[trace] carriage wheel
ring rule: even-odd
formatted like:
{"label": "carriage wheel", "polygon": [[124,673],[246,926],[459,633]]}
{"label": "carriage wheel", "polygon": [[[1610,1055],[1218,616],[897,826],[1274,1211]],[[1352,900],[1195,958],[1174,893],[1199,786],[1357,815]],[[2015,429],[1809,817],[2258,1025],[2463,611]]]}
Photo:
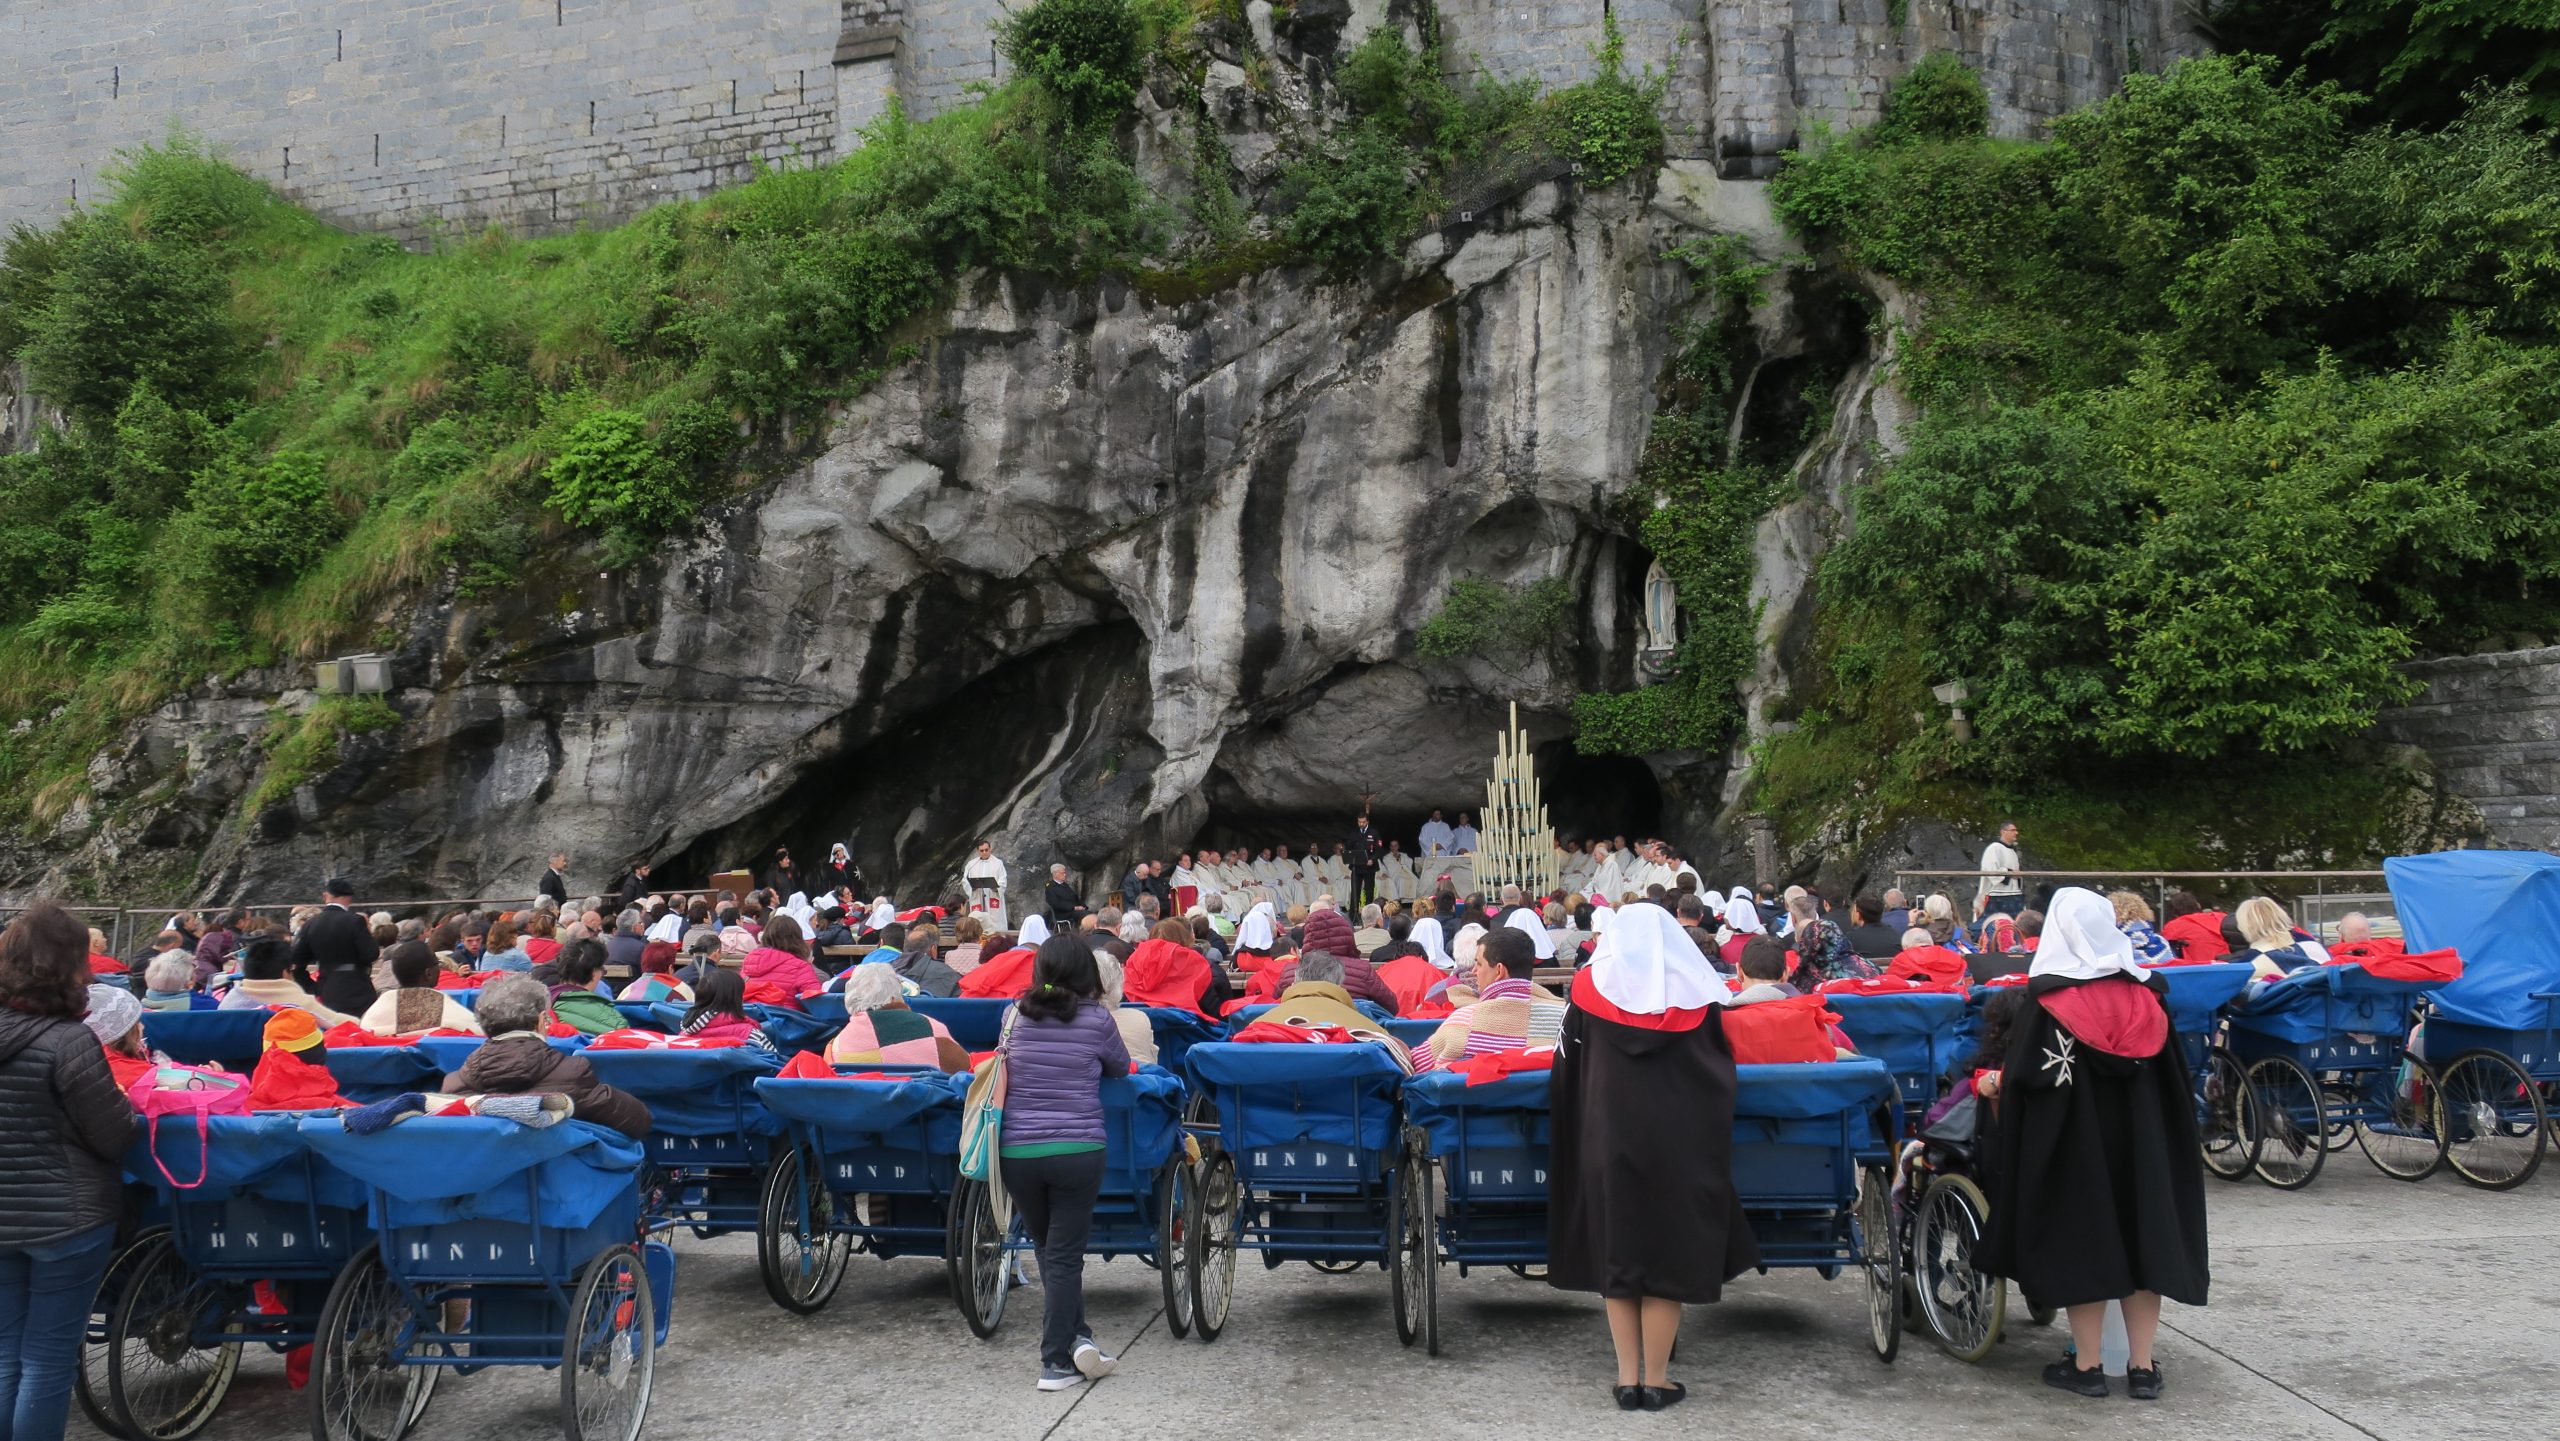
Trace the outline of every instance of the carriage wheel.
{"label": "carriage wheel", "polygon": [[237,1371],[240,1346],[235,1342],[201,1346],[196,1338],[229,1310],[224,1290],[195,1276],[165,1235],[129,1262],[125,1289],[109,1323],[106,1344],[107,1410],[118,1432],[137,1441],[180,1441],[206,1426],[224,1398]]}
{"label": "carriage wheel", "polygon": [[1194,1185],[1189,1165],[1177,1157],[1160,1171],[1155,1189],[1156,1246],[1153,1260],[1159,1275],[1167,1329],[1176,1340],[1187,1336],[1191,1325],[1192,1289],[1190,1284],[1189,1227],[1189,1197]]}
{"label": "carriage wheel", "polygon": [[[756,1233],[759,1274],[771,1299],[794,1314],[811,1314],[825,1306],[842,1282],[851,1255],[851,1238],[833,1227],[837,1200],[820,1175],[809,1168],[797,1146],[777,1148],[762,1196]],[[804,1232],[801,1206],[805,1197],[807,1222]]]}
{"label": "carriage wheel", "polygon": [[1975,1255],[1988,1213],[1988,1202],[1971,1178],[1942,1174],[1926,1189],[1918,1211],[1912,1267],[1921,1313],[1944,1350],[1955,1359],[1974,1363],[1990,1353],[2000,1338],[2006,1307],[2006,1282],[1976,1270]]}
{"label": "carriage wheel", "polygon": [[2217,1045],[2208,1050],[2199,1098],[2199,1138],[2204,1164],[2209,1173],[2229,1182],[2250,1176],[2256,1160],[2257,1142],[2250,1113],[2251,1094],[2244,1069],[2228,1049]]}
{"label": "carriage wheel", "polygon": [[2263,1181],[2280,1189],[2293,1190],[2306,1186],[2317,1176],[2325,1160],[2326,1109],[2319,1086],[2300,1064],[2280,1055],[2257,1062],[2247,1073],[2255,1171]]}
{"label": "carriage wheel", "polygon": [[1898,1353],[1901,1330],[1900,1302],[1901,1278],[1900,1255],[1893,1236],[1890,1172],[1881,1164],[1863,1167],[1857,1209],[1852,1219],[1852,1233],[1869,1286],[1868,1307],[1872,1343],[1880,1360],[1890,1364]]}
{"label": "carriage wheel", "polygon": [[1426,1179],[1417,1198],[1417,1181],[1425,1167],[1409,1137],[1389,1191],[1386,1231],[1393,1258],[1389,1267],[1395,1326],[1400,1342],[1410,1348],[1424,1333],[1425,1271],[1434,1264]]}
{"label": "carriage wheel", "polygon": [[950,1219],[946,1239],[946,1266],[955,1298],[973,1334],[981,1340],[992,1337],[1001,1325],[1008,1291],[1007,1227],[997,1223],[991,1182],[963,1177],[956,1182],[950,1201]]}
{"label": "carriage wheel", "polygon": [[1218,1152],[1204,1159],[1191,1199],[1191,1216],[1187,1223],[1193,1330],[1205,1343],[1217,1340],[1227,1321],[1232,1300],[1242,1199],[1232,1157]]}
{"label": "carriage wheel", "polygon": [[1322,1274],[1331,1275],[1347,1275],[1359,1271],[1370,1262],[1358,1260],[1347,1260],[1335,1258],[1309,1258],[1305,1263]]}
{"label": "carriage wheel", "polygon": [[564,1441],[636,1441],[645,1420],[653,1385],[655,1353],[655,1305],[646,1267],[637,1247],[609,1249],[591,1262],[570,1307],[561,1365],[561,1427]]}
{"label": "carriage wheel", "polygon": [[1441,1353],[1437,1317],[1438,1234],[1433,1201],[1433,1166],[1424,1155],[1418,1135],[1407,1161],[1411,1182],[1406,1194],[1406,1231],[1412,1239],[1414,1278],[1419,1287],[1419,1332],[1427,1354],[1435,1358]]}
{"label": "carriage wheel", "polygon": [[74,1377],[74,1394],[81,1412],[97,1430],[120,1440],[126,1436],[121,1423],[112,1418],[108,1377],[111,1329],[117,1305],[141,1266],[157,1249],[173,1244],[166,1229],[155,1229],[139,1236],[118,1250],[103,1273],[81,1348],[79,1368]]}
{"label": "carriage wheel", "polygon": [[396,1441],[423,1413],[434,1389],[438,1366],[401,1364],[408,1337],[424,1324],[410,1290],[390,1276],[377,1251],[367,1248],[352,1258],[332,1284],[315,1329],[311,1397],[313,1441]]}
{"label": "carriage wheel", "polygon": [[2497,1051],[2475,1050],[2459,1055],[2444,1068],[2437,1090],[2436,1124],[2452,1168],[2469,1185],[2503,1191],[2522,1184],[2538,1169],[2548,1144],[2546,1111],[2532,1079],[2509,1057]]}
{"label": "carriage wheel", "polygon": [[2367,1088],[2354,1127],[2358,1143],[2371,1163],[2388,1177],[2413,1182],[2424,1180],[2445,1162],[2445,1142],[2435,1114],[2435,1099],[2440,1082],[2434,1070],[2415,1056],[2406,1057],[2406,1070],[2375,1071],[2366,1075]]}

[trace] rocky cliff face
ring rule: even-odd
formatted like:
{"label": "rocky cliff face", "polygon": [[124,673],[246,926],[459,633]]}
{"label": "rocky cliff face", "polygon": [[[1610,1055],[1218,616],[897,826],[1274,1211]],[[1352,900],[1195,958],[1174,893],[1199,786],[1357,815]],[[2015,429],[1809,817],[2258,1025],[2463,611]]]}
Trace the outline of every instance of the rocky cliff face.
{"label": "rocky cliff face", "polygon": [[[1767,230],[1752,187],[1698,171],[1644,193],[1544,184],[1414,244],[1400,274],[1352,284],[1276,272],[1199,299],[1155,297],[1120,280],[1060,289],[1010,275],[976,277],[936,337],[842,414],[814,462],[724,506],[638,571],[604,572],[579,555],[537,564],[509,594],[464,602],[446,594],[397,614],[396,728],[347,740],[341,763],[256,817],[237,813],[261,760],[253,744],[289,676],[252,676],[169,703],[92,771],[93,793],[52,839],[79,873],[164,869],[199,893],[299,895],[325,870],[354,874],[370,894],[517,894],[556,847],[597,880],[636,853],[688,875],[741,861],[784,839],[810,857],[847,838],[870,875],[910,893],[950,878],[970,842],[988,835],[1021,875],[1054,859],[1108,874],[1128,855],[1229,827],[1332,836],[1367,792],[1387,818],[1480,796],[1503,703],[1518,700],[1536,736],[1561,737],[1574,690],[1630,684],[1633,611],[1647,557],[1617,531],[1609,504],[1634,474],[1684,281],[1662,252],[1699,227]],[[1436,664],[1416,657],[1412,638],[1455,576],[1517,582],[1561,574],[1582,600],[1572,644],[1551,655]],[[1712,811],[1718,760],[1671,761],[1674,804]],[[1762,348],[1782,362],[1795,330],[1779,305]]]}

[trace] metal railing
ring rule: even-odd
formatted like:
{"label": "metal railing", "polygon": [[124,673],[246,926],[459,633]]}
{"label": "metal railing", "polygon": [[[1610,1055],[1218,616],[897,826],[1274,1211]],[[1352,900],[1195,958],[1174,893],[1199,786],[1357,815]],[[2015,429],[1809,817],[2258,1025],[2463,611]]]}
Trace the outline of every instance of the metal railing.
{"label": "metal railing", "polygon": [[[169,920],[182,913],[193,912],[208,928],[216,919],[235,910],[282,918],[307,907],[318,907],[317,899],[275,903],[176,904],[120,907],[65,905],[61,908],[108,936],[109,954],[126,960],[163,930]],[[388,911],[397,920],[444,913],[459,908],[529,908],[534,902],[529,896],[380,900],[358,899],[352,909],[364,914]],[[22,904],[0,907],[0,925],[5,925],[29,907]]]}

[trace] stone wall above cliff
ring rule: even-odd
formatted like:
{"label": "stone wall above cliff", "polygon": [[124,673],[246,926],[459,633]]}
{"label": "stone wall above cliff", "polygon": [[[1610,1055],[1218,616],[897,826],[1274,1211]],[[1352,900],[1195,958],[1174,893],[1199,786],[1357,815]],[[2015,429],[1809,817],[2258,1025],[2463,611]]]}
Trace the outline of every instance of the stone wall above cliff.
{"label": "stone wall above cliff", "polygon": [[2425,688],[2410,704],[2383,712],[2375,732],[2380,739],[2422,747],[2434,761],[2441,787],[2478,807],[2491,845],[2527,849],[2560,849],[2560,646],[2424,661],[2407,669]]}

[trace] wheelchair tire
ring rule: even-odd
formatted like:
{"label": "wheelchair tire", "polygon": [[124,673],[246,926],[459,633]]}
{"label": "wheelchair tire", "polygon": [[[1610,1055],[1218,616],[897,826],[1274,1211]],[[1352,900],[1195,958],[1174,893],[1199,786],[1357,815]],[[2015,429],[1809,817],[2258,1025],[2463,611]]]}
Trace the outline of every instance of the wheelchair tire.
{"label": "wheelchair tire", "polygon": [[1930,1184],[1919,1203],[1910,1262],[1913,1284],[1923,1316],[1942,1349],[1953,1358],[1967,1363],[1979,1361],[1993,1350],[2000,1339],[2006,1306],[2007,1282],[1977,1270],[1973,1259],[1988,1218],[1988,1203],[1978,1185],[1966,1176],[1941,1174]]}
{"label": "wheelchair tire", "polygon": [[[833,1227],[837,1197],[811,1169],[798,1146],[776,1146],[761,1199],[756,1234],[759,1276],[771,1300],[787,1311],[803,1316],[825,1308],[842,1281],[850,1261],[852,1238]],[[804,1188],[808,1223],[803,1231],[802,1210]]]}
{"label": "wheelchair tire", "polygon": [[1400,1342],[1409,1347],[1421,1340],[1430,1354],[1437,1356],[1436,1306],[1436,1233],[1430,1201],[1429,1163],[1423,1155],[1418,1138],[1408,1137],[1391,1196],[1389,1229],[1395,1254],[1390,1270],[1396,1326]]}
{"label": "wheelchair tire", "polygon": [[1225,1328],[1231,1306],[1241,1218],[1242,1197],[1232,1158],[1220,1151],[1203,1158],[1192,1195],[1188,1237],[1193,1331],[1205,1343],[1215,1341]]}
{"label": "wheelchair tire", "polygon": [[1009,1289],[1008,1225],[998,1225],[989,1182],[964,1177],[957,1181],[952,1192],[945,1249],[946,1266],[954,1296],[973,1335],[982,1340],[991,1338],[1001,1326]]}
{"label": "wheelchair tire", "polygon": [[2030,1323],[2040,1328],[2051,1327],[2058,1313],[2054,1308],[2029,1305],[2027,1313]]}
{"label": "wheelchair tire", "polygon": [[2436,1106],[2440,1083],[2436,1072],[2416,1056],[2407,1056],[2408,1084],[2403,1084],[2399,1070],[2369,1072],[2364,1078],[2365,1093],[2359,1097],[2353,1126],[2358,1144],[2375,1168],[2393,1179],[2418,1183],[2433,1174],[2445,1163],[2446,1146]]}
{"label": "wheelchair tire", "polygon": [[135,1441],[182,1441],[209,1423],[230,1388],[239,1366],[239,1342],[203,1346],[195,1341],[198,1323],[229,1308],[224,1289],[193,1275],[170,1238],[164,1235],[148,1252],[131,1260],[125,1288],[107,1329],[106,1408],[118,1433]]}
{"label": "wheelchair tire", "polygon": [[1158,1271],[1167,1329],[1176,1340],[1186,1337],[1191,1329],[1192,1295],[1188,1239],[1189,1201],[1194,1182],[1190,1165],[1178,1157],[1164,1167],[1157,1180],[1154,1199],[1156,1210],[1156,1246],[1153,1263]]}
{"label": "wheelchair tire", "polygon": [[315,1325],[310,1386],[312,1441],[398,1441],[423,1414],[432,1395],[440,1366],[403,1365],[398,1353],[399,1336],[410,1326],[415,1304],[410,1290],[390,1276],[377,1251],[367,1248],[350,1260],[333,1282]]}
{"label": "wheelchair tire", "polygon": [[2465,1052],[2444,1066],[2436,1091],[2436,1128],[2446,1147],[2446,1162],[2468,1184],[2488,1190],[2506,1190],[2521,1185],[2538,1170],[2548,1146],[2550,1117],[2537,1086],[2510,1056],[2484,1049]]}
{"label": "wheelchair tire", "polygon": [[161,1228],[143,1232],[118,1250],[103,1273],[80,1350],[80,1364],[74,1375],[74,1396],[81,1414],[99,1431],[120,1441],[127,1435],[120,1423],[111,1418],[108,1375],[110,1349],[108,1342],[116,1306],[138,1263],[148,1258],[156,1248],[171,1245],[168,1230]]}
{"label": "wheelchair tire", "polygon": [[1864,1166],[1852,1226],[1868,1288],[1868,1314],[1872,1344],[1880,1360],[1890,1365],[1898,1354],[1901,1331],[1901,1259],[1893,1232],[1890,1171],[1883,1165]]}
{"label": "wheelchair tire", "polygon": [[569,1309],[561,1365],[561,1430],[563,1441],[637,1441],[645,1421],[654,1382],[656,1310],[646,1266],[637,1246],[612,1247],[590,1262]]}
{"label": "wheelchair tire", "polygon": [[2304,1068],[2288,1057],[2275,1056],[2259,1061],[2247,1071],[2255,1173],[2269,1185],[2288,1191],[2303,1188],[2317,1177],[2326,1159],[2327,1111],[2320,1086]]}
{"label": "wheelchair tire", "polygon": [[2199,1079],[2198,1121],[2200,1148],[2207,1173],[2229,1182],[2249,1177],[2255,1165],[2257,1140],[2249,1113],[2251,1094],[2245,1069],[2227,1048],[2217,1045],[2208,1049],[2203,1076]]}

